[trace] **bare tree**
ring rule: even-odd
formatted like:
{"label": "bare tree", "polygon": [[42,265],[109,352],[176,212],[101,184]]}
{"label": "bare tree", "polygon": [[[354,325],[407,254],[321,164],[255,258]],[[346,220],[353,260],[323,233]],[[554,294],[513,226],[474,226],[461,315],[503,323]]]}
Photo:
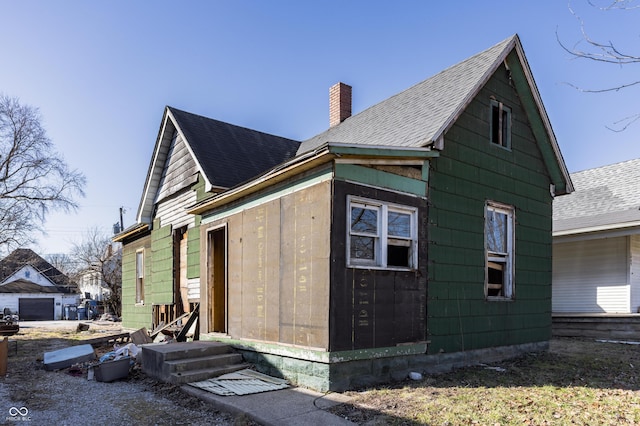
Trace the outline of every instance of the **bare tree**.
{"label": "bare tree", "polygon": [[121,314],[122,264],[122,248],[120,243],[113,243],[109,235],[105,234],[96,228],[92,228],[84,235],[83,240],[79,243],[74,244],[71,250],[71,258],[79,265],[79,270],[76,279],[80,281],[82,274],[98,277],[99,281],[108,291],[105,301],[106,308],[112,313],[120,318]]}
{"label": "bare tree", "polygon": [[0,95],[0,248],[5,250],[32,242],[34,231],[42,231],[48,211],[55,210],[69,211],[77,208],[75,197],[84,195],[85,178],[83,174],[68,167],[60,154],[56,152],[42,125],[40,113],[37,108],[21,104],[18,99]]}
{"label": "bare tree", "polygon": [[[640,64],[640,55],[621,50],[615,43],[609,40],[605,41],[599,41],[591,37],[587,31],[583,20],[569,3],[569,10],[580,24],[581,39],[571,46],[563,42],[556,30],[556,35],[558,42],[563,49],[575,58],[584,59],[606,64],[613,64],[619,66]],[[597,3],[592,0],[586,0],[590,6],[604,12],[609,12],[615,10],[625,10],[638,9],[640,5],[634,4],[636,0],[608,0]],[[640,84],[640,78],[632,81],[594,89],[589,89],[569,83],[568,84],[578,90],[584,92],[595,93],[614,92]],[[619,132],[624,130],[640,119],[640,113],[636,113],[615,122],[615,127],[606,126],[611,130]]]}
{"label": "bare tree", "polygon": [[67,254],[56,253],[54,254],[50,254],[45,256],[45,260],[61,272],[66,275],[74,281],[78,269],[75,261]]}

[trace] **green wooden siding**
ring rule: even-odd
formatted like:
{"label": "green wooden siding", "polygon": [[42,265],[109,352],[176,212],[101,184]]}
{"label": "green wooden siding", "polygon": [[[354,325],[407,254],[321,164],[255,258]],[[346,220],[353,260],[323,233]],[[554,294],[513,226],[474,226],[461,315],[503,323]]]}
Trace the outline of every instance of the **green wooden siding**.
{"label": "green wooden siding", "polygon": [[173,272],[174,268],[172,227],[169,225],[162,227],[159,226],[159,220],[155,220],[151,235],[151,281],[152,285],[151,294],[144,296],[153,304],[174,304],[174,283]]}
{"label": "green wooden siding", "polygon": [[335,165],[335,175],[336,179],[345,179],[392,190],[424,196],[426,195],[426,185],[424,181],[394,174],[372,168],[355,165],[339,163]]}
{"label": "green wooden siding", "polygon": [[[133,242],[125,244],[123,248],[122,267],[122,325],[126,328],[138,329],[144,327],[151,328],[152,308],[150,303],[142,305],[136,303],[136,279],[135,275],[136,269],[136,252],[140,249],[144,249],[145,277],[150,277],[150,237],[144,237]],[[149,280],[146,280],[145,293],[151,290]]]}
{"label": "green wooden siding", "polygon": [[200,278],[200,230],[201,216],[196,214],[194,222],[194,227],[188,229],[187,254],[187,279]]}
{"label": "green wooden siding", "polygon": [[[502,65],[445,136],[444,148],[440,157],[432,160],[429,187],[430,208],[428,225],[429,245],[429,282],[427,302],[429,353],[451,352],[548,340],[550,336],[551,316],[551,215],[552,200],[549,191],[551,180],[541,152],[533,132],[518,95],[510,82],[506,69]],[[515,299],[511,301],[486,301],[484,294],[485,267],[484,248],[484,209],[487,199],[515,206]],[[492,95],[512,108],[512,146],[510,150],[489,143],[490,99]]]}

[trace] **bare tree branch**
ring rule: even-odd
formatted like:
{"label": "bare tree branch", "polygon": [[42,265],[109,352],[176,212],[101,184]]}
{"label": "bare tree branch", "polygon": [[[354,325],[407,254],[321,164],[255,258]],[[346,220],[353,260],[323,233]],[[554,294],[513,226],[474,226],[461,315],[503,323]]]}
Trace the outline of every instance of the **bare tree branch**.
{"label": "bare tree branch", "polygon": [[8,249],[32,242],[34,231],[42,231],[44,223],[49,212],[54,210],[71,211],[77,209],[76,197],[84,196],[83,190],[86,179],[81,172],[69,168],[60,154],[56,152],[41,123],[41,118],[38,110],[30,106],[21,104],[18,99],[0,94],[0,248]]}
{"label": "bare tree branch", "polygon": [[[604,42],[595,40],[587,33],[585,23],[572,6],[569,0],[568,5],[569,11],[579,23],[582,37],[571,47],[565,44],[561,39],[556,28],[556,38],[560,46],[575,59],[585,59],[601,63],[617,65],[621,67],[640,63],[640,56],[622,51],[611,41]],[[639,9],[640,5],[634,4],[634,0],[608,0],[601,6],[592,0],[586,0],[590,6],[603,11]],[[635,86],[640,85],[640,79],[629,82],[618,84],[603,88],[589,89],[570,83],[566,84],[581,92],[590,93],[596,93],[615,92]],[[610,130],[618,132],[623,131],[640,119],[640,115],[634,114],[618,121],[612,126],[605,126]]]}
{"label": "bare tree branch", "polygon": [[611,10],[618,9],[622,10],[635,9],[640,7],[640,5],[633,5],[635,0],[615,0],[611,2],[606,6],[600,6],[596,5],[593,1],[589,0],[587,2],[593,7],[605,11]]}
{"label": "bare tree branch", "polygon": [[79,267],[78,275],[87,274],[98,277],[99,281],[109,290],[109,294],[105,302],[108,309],[115,315],[119,317],[121,314],[121,300],[122,278],[121,270],[122,266],[122,249],[121,244],[112,242],[110,237],[95,227],[86,232],[81,242],[73,245],[71,253],[71,258],[76,262]]}

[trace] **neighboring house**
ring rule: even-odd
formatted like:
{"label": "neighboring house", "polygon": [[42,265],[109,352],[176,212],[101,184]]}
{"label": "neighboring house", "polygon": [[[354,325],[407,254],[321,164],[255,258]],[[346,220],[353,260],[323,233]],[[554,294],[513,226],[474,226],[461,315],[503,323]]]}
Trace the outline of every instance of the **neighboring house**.
{"label": "neighboring house", "polygon": [[[263,371],[286,377],[300,385],[320,390],[341,390],[368,383],[404,377],[410,371],[431,371],[474,362],[488,362],[527,351],[547,349],[551,333],[551,238],[553,196],[572,192],[572,184],[518,38],[514,36],[358,114],[351,116],[351,87],[340,83],[330,89],[330,129],[300,144],[295,155],[282,155],[278,167],[252,167],[260,152],[243,150],[217,137],[208,137],[207,146],[219,146],[219,156],[211,157],[221,179],[236,168],[248,172],[242,179],[220,182],[207,176],[209,185],[202,184],[205,173],[176,173],[191,178],[192,189],[182,185],[182,198],[174,195],[171,211],[188,219],[187,277],[200,283],[190,294],[200,305],[200,333],[232,344]],[[149,298],[157,294],[157,276],[166,281],[163,304],[177,300],[178,285],[171,294],[170,275],[182,238],[175,237],[185,225],[172,226],[168,209],[157,202],[164,199],[161,180],[182,157],[159,148],[174,132],[161,130],[142,198],[138,223],[115,238],[124,243],[123,274],[124,326],[150,326]],[[170,119],[175,110],[168,108],[162,123],[170,123],[187,139],[202,128]],[[162,210],[168,219],[158,219]]]}
{"label": "neighboring house", "polygon": [[105,248],[103,253],[95,258],[92,265],[79,272],[77,276],[78,287],[83,297],[100,302],[104,302],[108,300],[112,293],[110,286],[105,277],[115,286],[121,285],[121,267],[122,247],[121,243],[112,243]]}
{"label": "neighboring house", "polygon": [[78,304],[79,296],[77,285],[64,274],[30,249],[17,249],[0,261],[0,305],[1,309],[8,308],[14,313],[18,313],[21,320],[55,320],[62,319],[64,306],[68,304]]}
{"label": "neighboring house", "polygon": [[575,186],[575,192],[567,197],[560,197],[554,201],[553,232],[553,313],[640,313],[640,159],[636,159],[570,174]]}
{"label": "neighboring house", "polygon": [[101,302],[108,298],[110,291],[108,287],[102,278],[102,274],[100,271],[98,266],[93,266],[82,271],[77,275],[77,284],[82,297],[86,299],[90,299]]}

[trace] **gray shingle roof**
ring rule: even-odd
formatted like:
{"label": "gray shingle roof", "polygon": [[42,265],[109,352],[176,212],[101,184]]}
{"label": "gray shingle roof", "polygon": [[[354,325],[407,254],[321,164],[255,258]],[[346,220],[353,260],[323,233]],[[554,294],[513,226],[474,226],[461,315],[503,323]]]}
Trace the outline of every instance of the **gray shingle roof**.
{"label": "gray shingle roof", "polygon": [[166,107],[170,110],[210,183],[215,186],[230,187],[237,185],[258,175],[294,156],[300,142],[289,139],[234,125],[187,112],[171,107]]}
{"label": "gray shingle roof", "polygon": [[475,93],[514,46],[518,38],[514,35],[488,49],[465,60],[402,92],[387,99],[347,119],[338,125],[302,143],[298,151],[299,154],[310,151],[328,142],[392,146],[421,147],[431,144],[467,104]]}
{"label": "gray shingle roof", "polygon": [[51,281],[56,287],[58,292],[69,293],[78,293],[77,285],[66,275],[53,266],[48,262],[30,249],[16,249],[0,261],[0,282],[2,282],[26,265],[30,265]]}
{"label": "gray shingle roof", "polygon": [[640,221],[640,158],[619,163],[582,171],[570,174],[576,191],[571,194],[556,198],[553,205],[553,231],[558,232],[605,226],[612,228],[623,226],[629,222]]}
{"label": "gray shingle roof", "polygon": [[13,281],[7,284],[0,286],[0,293],[65,293],[56,286],[43,286],[39,285],[27,280],[19,279],[20,280]]}

